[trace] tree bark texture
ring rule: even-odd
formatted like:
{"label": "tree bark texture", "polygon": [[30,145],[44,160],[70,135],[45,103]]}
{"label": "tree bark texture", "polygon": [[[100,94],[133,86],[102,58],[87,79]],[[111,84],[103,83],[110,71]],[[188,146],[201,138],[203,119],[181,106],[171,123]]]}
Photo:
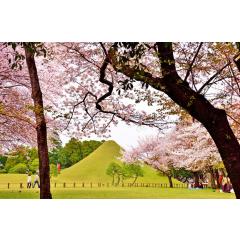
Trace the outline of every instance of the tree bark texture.
{"label": "tree bark texture", "polygon": [[34,53],[27,47],[25,47],[25,53],[27,65],[29,73],[32,91],[32,97],[34,104],[34,110],[36,121],[37,140],[38,150],[39,161],[40,183],[40,199],[51,199],[52,197],[50,190],[49,162],[48,150],[47,139],[47,130],[46,123],[44,115],[44,111],[42,95],[36,66],[35,62]]}
{"label": "tree bark texture", "polygon": [[173,187],[172,177],[169,175],[167,175],[169,183],[170,188],[174,188]]}

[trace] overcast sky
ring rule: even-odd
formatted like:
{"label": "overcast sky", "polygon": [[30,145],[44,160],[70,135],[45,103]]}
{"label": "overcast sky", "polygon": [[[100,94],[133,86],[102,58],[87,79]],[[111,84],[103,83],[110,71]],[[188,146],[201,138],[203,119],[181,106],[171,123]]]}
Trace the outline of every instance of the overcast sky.
{"label": "overcast sky", "polygon": [[159,130],[155,128],[151,128],[146,126],[142,126],[130,125],[130,126],[123,122],[120,122],[117,126],[113,127],[112,126],[111,133],[112,137],[111,138],[124,148],[127,148],[136,145],[140,137],[152,135],[157,135],[159,132]]}
{"label": "overcast sky", "polygon": [[[159,132],[159,130],[155,128],[152,128],[144,126],[128,125],[122,121],[119,121],[119,122],[117,126],[112,126],[111,129],[111,137],[105,140],[112,140],[116,141],[119,145],[126,149],[137,144],[137,142],[140,137],[152,135],[157,135]],[[69,137],[64,136],[60,136],[63,143],[64,145],[69,139]],[[94,138],[94,136],[90,138],[93,139],[103,139],[96,136]]]}

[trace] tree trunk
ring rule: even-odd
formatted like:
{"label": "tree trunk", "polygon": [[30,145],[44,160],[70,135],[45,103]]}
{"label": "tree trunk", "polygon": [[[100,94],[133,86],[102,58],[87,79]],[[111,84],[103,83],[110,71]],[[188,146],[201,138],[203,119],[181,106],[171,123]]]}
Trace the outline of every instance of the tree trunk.
{"label": "tree trunk", "polygon": [[237,198],[240,198],[240,146],[233,132],[229,125],[225,111],[219,109],[216,117],[216,121],[205,126],[212,137],[218,149],[221,156],[229,177],[231,181]]}
{"label": "tree trunk", "polygon": [[114,185],[115,179],[115,175],[113,173],[112,184],[113,185]]}
{"label": "tree trunk", "polygon": [[234,134],[228,122],[226,112],[223,110],[215,108],[204,96],[199,93],[192,90],[187,83],[182,80],[179,76],[176,71],[175,65],[175,61],[173,55],[172,44],[158,44],[161,62],[165,77],[166,78],[164,82],[167,87],[167,91],[166,92],[170,98],[179,105],[189,112],[189,114],[195,118],[202,123],[209,133],[214,141],[217,147],[227,171],[233,185],[234,190],[237,198],[240,198],[240,146],[237,139]]}
{"label": "tree trunk", "polygon": [[161,69],[162,77],[155,77],[149,72],[142,70],[136,70],[136,68],[119,62],[113,49],[110,53],[111,59],[111,63],[115,69],[115,70],[120,71],[127,76],[141,82],[145,82],[152,87],[167,94],[173,101],[187,111],[191,116],[199,121],[207,130],[211,136],[217,147],[231,181],[237,198],[240,198],[240,146],[228,122],[226,112],[221,109],[215,108],[199,91],[195,91],[189,86],[188,82],[181,79],[176,70],[175,61],[173,54],[172,43],[165,43],[161,42],[156,44]]}
{"label": "tree trunk", "polygon": [[219,181],[219,174],[218,169],[215,169],[215,173],[217,185],[217,188],[220,189],[221,187],[221,185]]}
{"label": "tree trunk", "polygon": [[[211,166],[210,170],[211,180],[211,187],[212,189],[216,189],[215,178],[216,180],[213,168]],[[216,181],[218,181],[217,179]]]}
{"label": "tree trunk", "polygon": [[169,175],[167,175],[169,183],[170,188],[174,188],[173,187],[172,177]]}
{"label": "tree trunk", "polygon": [[193,172],[194,178],[194,187],[197,188],[199,187],[199,176],[198,172]]}
{"label": "tree trunk", "polygon": [[34,57],[34,53],[27,47],[25,47],[25,52],[27,65],[29,73],[32,91],[32,98],[34,102],[34,110],[36,121],[37,140],[38,148],[39,163],[40,177],[40,199],[51,199],[52,197],[50,190],[49,162],[48,150],[47,139],[47,135],[46,120],[45,122],[43,103],[42,94],[39,82],[37,70]]}
{"label": "tree trunk", "polygon": [[120,181],[120,175],[118,175],[117,187],[119,185]]}
{"label": "tree trunk", "polygon": [[135,184],[136,180],[137,180],[138,176],[135,176],[134,180],[132,184]]}

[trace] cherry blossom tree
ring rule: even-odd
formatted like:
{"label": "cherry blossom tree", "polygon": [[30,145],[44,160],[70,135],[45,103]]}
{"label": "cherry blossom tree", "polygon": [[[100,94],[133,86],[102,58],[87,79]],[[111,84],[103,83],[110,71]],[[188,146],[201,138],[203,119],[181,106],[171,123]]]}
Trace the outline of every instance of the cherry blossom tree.
{"label": "cherry blossom tree", "polygon": [[169,141],[170,140],[167,136],[165,137],[151,136],[153,137],[148,137],[142,138],[139,140],[138,145],[122,152],[121,160],[127,163],[135,163],[142,164],[144,163],[151,166],[168,177],[170,187],[173,187],[172,178],[172,168],[174,167],[176,159],[174,159],[171,155],[171,145]]}
{"label": "cherry blossom tree", "polygon": [[46,43],[49,58],[36,60],[40,75],[42,69],[46,76],[51,76],[49,83],[45,85],[46,89],[54,91],[60,88],[54,83],[58,81],[64,92],[65,99],[58,104],[52,104],[51,114],[55,114],[55,117],[65,123],[66,129],[82,135],[100,134],[107,137],[111,125],[122,121],[133,124],[152,126],[162,129],[169,127],[180,119],[182,112],[185,111],[205,127],[216,145],[233,185],[237,198],[240,198],[240,180],[239,176],[240,166],[240,147],[234,132],[233,121],[236,125],[238,121],[229,111],[230,106],[236,106],[239,102],[239,71],[236,65],[239,52],[234,43],[127,43]]}
{"label": "cherry blossom tree", "polygon": [[[239,100],[239,72],[235,64],[235,60],[238,53],[235,44],[229,43],[157,43],[132,43],[64,44],[66,60],[71,65],[65,66],[73,72],[74,77],[81,78],[82,81],[78,82],[79,87],[77,92],[80,99],[73,101],[73,114],[78,106],[83,104],[88,116],[87,126],[94,129],[95,125],[94,120],[98,117],[102,119],[104,128],[108,127],[104,113],[110,117],[110,123],[120,119],[139,124],[143,124],[160,120],[166,120],[165,111],[153,112],[150,118],[146,112],[142,115],[137,113],[136,108],[129,108],[120,104],[110,104],[115,102],[110,98],[116,98],[118,103],[120,99],[117,94],[119,87],[123,92],[121,97],[125,97],[136,100],[137,96],[145,100],[150,96],[149,102],[155,102],[162,106],[166,103],[175,103],[183,109],[206,128],[216,145],[234,187],[236,197],[240,199],[240,180],[239,176],[240,166],[240,147],[231,127],[224,107],[226,103],[235,99]],[[93,91],[97,91],[96,81],[104,86],[98,95],[82,86],[82,82],[88,82],[88,85],[94,87]],[[137,94],[129,94],[128,90],[135,90],[133,84],[138,84],[151,87],[150,93],[143,89],[138,89]],[[90,68],[85,64],[91,64]],[[83,61],[86,67],[83,68]],[[156,113],[161,113],[159,117]],[[77,70],[78,74],[73,70]],[[127,115],[123,114],[127,111]]]}
{"label": "cherry blossom tree", "polygon": [[34,121],[32,119],[32,115],[30,111],[31,102],[29,97],[28,88],[29,88],[28,77],[26,71],[18,69],[11,68],[9,61],[11,61],[13,56],[13,51],[4,44],[0,44],[0,108],[1,133],[0,144],[4,152],[4,149],[13,147],[19,144],[30,144],[34,146],[35,142]]}
{"label": "cherry blossom tree", "polygon": [[172,130],[163,137],[152,136],[140,139],[138,145],[127,150],[123,151],[121,159],[126,162],[130,163],[135,162],[143,162],[157,169],[168,176],[170,185],[172,186],[171,176],[172,178],[172,169],[185,169],[194,173],[195,181],[195,185],[198,186],[199,180],[198,172],[207,172],[211,173],[213,178],[213,173],[212,171],[214,167],[221,162],[221,158],[213,141],[205,129],[198,123],[185,122],[180,124],[179,124]]}
{"label": "cherry blossom tree", "polygon": [[171,154],[174,159],[178,159],[175,165],[178,168],[182,168],[194,172],[195,186],[199,186],[199,172],[210,173],[211,177],[211,183],[212,187],[215,187],[215,179],[214,168],[221,162],[221,158],[213,141],[208,133],[204,127],[200,123],[196,122],[187,122],[179,124],[171,133],[169,133],[172,140],[172,150]]}
{"label": "cherry blossom tree", "polygon": [[[0,58],[2,63],[1,80],[1,107],[0,116],[2,120],[2,127],[1,129],[4,133],[4,137],[1,141],[4,147],[14,146],[14,144],[23,144],[37,145],[38,149],[40,172],[40,198],[51,198],[50,185],[48,147],[47,128],[46,123],[48,123],[50,139],[51,137],[59,126],[56,120],[54,122],[51,115],[46,115],[47,110],[53,110],[56,106],[56,102],[59,98],[60,88],[54,87],[54,83],[60,83],[57,78],[57,74],[55,74],[56,78],[56,81],[52,80],[51,72],[47,72],[50,65],[42,67],[44,64],[44,59],[43,57],[37,61],[39,66],[40,74],[37,71],[35,55],[39,55],[39,52],[43,51],[41,44],[33,43],[11,43],[9,44],[1,44]],[[43,106],[43,99],[41,90],[40,81],[45,91],[45,102],[47,105]],[[31,95],[33,99],[33,104],[31,100]],[[58,93],[58,97],[56,97],[56,93]]]}

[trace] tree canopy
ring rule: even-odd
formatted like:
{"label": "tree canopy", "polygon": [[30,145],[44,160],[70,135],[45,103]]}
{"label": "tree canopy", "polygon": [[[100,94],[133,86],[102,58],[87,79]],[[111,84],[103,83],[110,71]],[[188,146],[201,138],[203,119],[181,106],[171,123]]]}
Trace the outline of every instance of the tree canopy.
{"label": "tree canopy", "polygon": [[[217,149],[231,180],[237,197],[240,198],[240,148],[238,140],[239,128],[239,104],[240,90],[239,53],[238,44],[225,42],[221,43],[212,42],[202,43],[194,42],[180,43],[158,42],[144,43],[140,42],[72,43],[0,43],[0,59],[2,63],[0,67],[1,89],[0,99],[1,143],[2,151],[22,143],[38,146],[42,180],[49,168],[48,163],[46,130],[51,135],[56,130],[69,133],[73,137],[91,136],[93,134],[104,137],[109,136],[110,127],[120,121],[143,126],[155,127],[163,131],[181,121],[183,115],[189,115],[196,121],[200,122],[209,134]],[[76,161],[75,157],[71,156],[72,162]]]}

